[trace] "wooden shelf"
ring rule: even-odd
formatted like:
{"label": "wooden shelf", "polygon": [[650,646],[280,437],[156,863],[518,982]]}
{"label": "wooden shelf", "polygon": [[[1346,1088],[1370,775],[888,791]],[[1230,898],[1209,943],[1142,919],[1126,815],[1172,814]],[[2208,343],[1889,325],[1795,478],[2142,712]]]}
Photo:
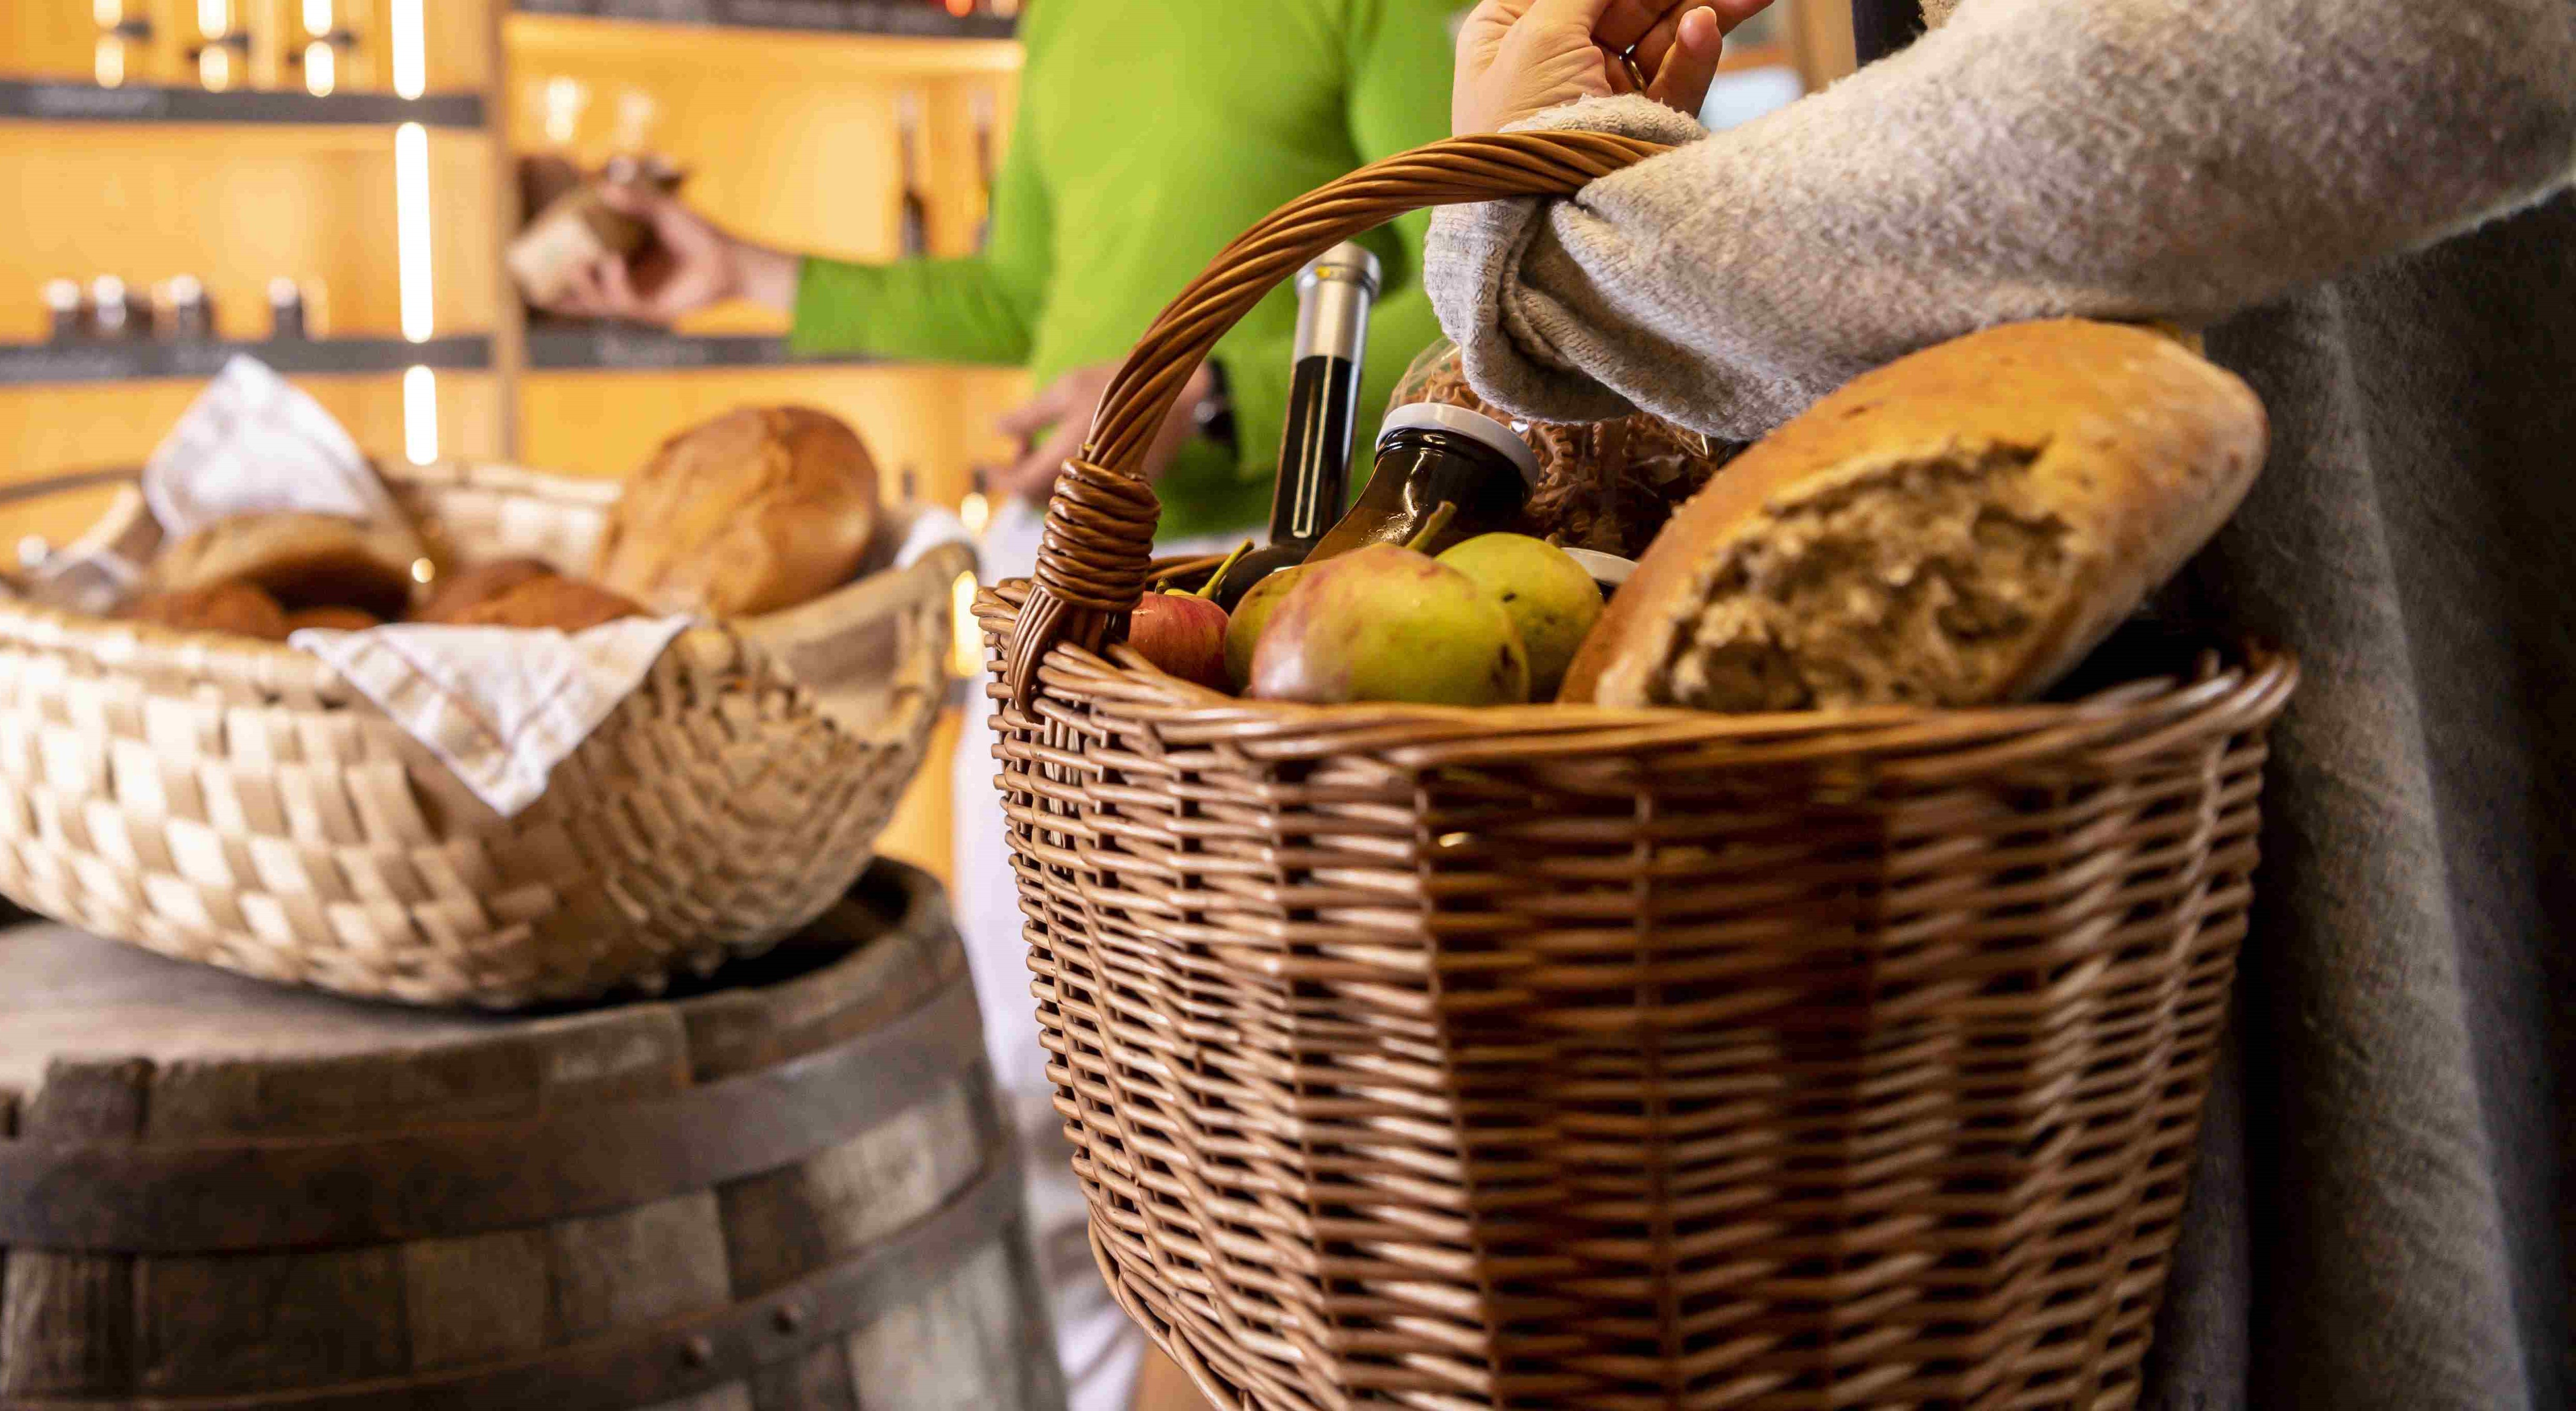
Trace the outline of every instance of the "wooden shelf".
{"label": "wooden shelf", "polygon": [[384,93],[345,93],[319,97],[295,91],[210,91],[192,88],[131,85],[109,88],[88,84],[0,78],[0,119],[93,123],[216,124],[379,127],[414,122],[434,127],[476,129],[484,126],[485,104],[479,93],[439,93],[411,100]]}
{"label": "wooden shelf", "polygon": [[342,337],[304,340],[144,341],[121,343],[0,344],[0,386],[33,386],[163,379],[210,379],[234,354],[248,354],[284,375],[382,375],[420,366],[444,370],[482,370],[492,365],[490,339],[483,335],[457,335],[415,342],[393,337]]}
{"label": "wooden shelf", "polygon": [[735,368],[869,364],[876,360],[854,355],[801,355],[794,352],[784,337],[756,335],[694,335],[623,326],[572,327],[532,323],[526,334],[527,366],[532,370],[628,370],[679,371],[697,368]]}
{"label": "wooden shelf", "polygon": [[1016,21],[994,16],[957,17],[920,0],[515,0],[513,8],[519,12],[727,28],[813,31],[940,39],[1008,39],[1014,34]]}

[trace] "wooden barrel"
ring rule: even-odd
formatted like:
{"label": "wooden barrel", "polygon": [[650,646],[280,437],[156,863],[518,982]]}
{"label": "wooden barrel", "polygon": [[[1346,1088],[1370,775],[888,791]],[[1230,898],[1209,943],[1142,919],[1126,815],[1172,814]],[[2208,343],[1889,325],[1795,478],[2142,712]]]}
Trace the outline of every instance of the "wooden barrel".
{"label": "wooden barrel", "polygon": [[515,1018],[408,1011],[275,988],[40,924],[0,932],[0,1406],[389,1411],[859,1411],[1060,1409],[1063,1398],[1037,1276],[1021,1235],[1020,1184],[991,1090],[965,961],[937,884],[918,871],[881,861],[823,922],[703,992],[554,1017]]}

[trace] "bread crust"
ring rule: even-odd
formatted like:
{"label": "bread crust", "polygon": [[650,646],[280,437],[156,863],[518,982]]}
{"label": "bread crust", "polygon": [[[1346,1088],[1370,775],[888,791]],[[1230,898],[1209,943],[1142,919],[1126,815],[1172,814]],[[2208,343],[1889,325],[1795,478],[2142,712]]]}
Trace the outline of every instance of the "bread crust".
{"label": "bread crust", "polygon": [[742,408],[670,439],[629,481],[609,518],[591,573],[598,582],[658,611],[740,616],[771,612],[809,601],[851,580],[864,558],[877,526],[878,474],[865,446],[851,429],[826,413],[798,407]]}
{"label": "bread crust", "polygon": [[641,607],[624,596],[594,583],[548,574],[526,580],[497,595],[459,611],[447,621],[455,625],[542,629],[576,632],[622,618],[645,615]]}
{"label": "bread crust", "polygon": [[161,592],[182,592],[232,580],[254,584],[288,610],[330,606],[355,606],[383,619],[401,615],[414,589],[413,564],[424,556],[419,539],[408,527],[371,525],[336,516],[295,512],[235,516],[218,522],[170,544],[153,559],[149,587]]}
{"label": "bread crust", "polygon": [[544,561],[530,557],[514,557],[475,563],[439,577],[431,586],[427,599],[413,616],[414,622],[443,623],[455,621],[459,615],[536,578],[558,576],[556,570]]}
{"label": "bread crust", "polygon": [[125,603],[114,615],[119,619],[150,624],[174,631],[220,633],[283,643],[288,636],[287,617],[272,596],[256,586],[233,579],[186,588],[148,593]]}
{"label": "bread crust", "polygon": [[[2240,501],[2264,460],[2268,426],[2260,403],[2242,381],[2154,331],[2073,319],[1999,326],[1906,357],[1854,380],[1746,451],[1675,515],[1579,650],[1558,699],[1620,706],[1681,705],[1735,710],[1915,701],[1964,706],[2021,698],[2043,691],[2212,536]],[[1799,659],[1800,650],[1824,651],[1825,624],[1776,611],[1763,621],[1771,678],[1719,681],[1707,664],[1744,620],[1739,601],[1760,589],[1764,553],[1823,537],[1825,523],[1895,525],[1852,588],[1858,597],[1901,588],[1924,561],[1908,562],[1905,525],[1931,523],[1943,509],[1959,520],[1952,547],[1995,526],[2001,539],[2030,538],[2028,551],[1942,562],[1943,590],[1985,595],[2009,620],[1972,653],[1952,654],[1940,642],[1895,641],[1880,664]],[[1778,600],[1811,611],[1816,598]]]}

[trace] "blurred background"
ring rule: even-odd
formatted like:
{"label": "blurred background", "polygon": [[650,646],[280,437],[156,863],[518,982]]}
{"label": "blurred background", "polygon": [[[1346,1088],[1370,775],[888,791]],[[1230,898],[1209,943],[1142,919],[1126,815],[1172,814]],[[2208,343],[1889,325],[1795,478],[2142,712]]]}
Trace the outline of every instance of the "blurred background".
{"label": "blurred background", "polygon": [[[0,235],[0,545],[32,559],[77,537],[230,353],[248,351],[309,391],[380,461],[473,458],[611,478],[629,474],[665,436],[740,404],[798,402],[829,409],[860,429],[885,471],[886,493],[935,500],[981,522],[972,468],[1007,459],[991,420],[1025,393],[1015,370],[792,358],[780,316],[744,305],[712,310],[670,331],[550,319],[525,310],[500,261],[527,214],[583,174],[625,161],[676,172],[689,201],[751,239],[868,260],[975,250],[1015,103],[1021,0],[12,0],[0,9],[0,175],[19,215]],[[1756,117],[1850,68],[1848,9],[1840,0],[1787,0],[1738,32],[1705,116],[1714,128]],[[883,849],[947,875],[950,770],[932,759]],[[96,483],[28,498],[10,490],[88,472]]]}

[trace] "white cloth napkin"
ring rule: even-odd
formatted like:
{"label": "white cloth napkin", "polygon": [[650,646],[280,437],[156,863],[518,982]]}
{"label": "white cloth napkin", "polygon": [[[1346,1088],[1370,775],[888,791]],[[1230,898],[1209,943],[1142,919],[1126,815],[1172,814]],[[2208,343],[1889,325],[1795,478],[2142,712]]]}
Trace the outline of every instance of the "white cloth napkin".
{"label": "white cloth napkin", "polygon": [[401,512],[355,442],[326,409],[252,357],[233,356],[146,461],[140,481],[144,498],[167,536],[183,537],[221,519],[248,513],[305,511],[373,522],[400,523]]}
{"label": "white cloth napkin", "polygon": [[514,816],[542,795],[553,767],[575,750],[641,681],[691,618],[621,619],[571,634],[550,630],[398,623],[357,632],[305,628],[292,634],[289,645],[319,656],[450,768],[482,801],[504,816]]}

